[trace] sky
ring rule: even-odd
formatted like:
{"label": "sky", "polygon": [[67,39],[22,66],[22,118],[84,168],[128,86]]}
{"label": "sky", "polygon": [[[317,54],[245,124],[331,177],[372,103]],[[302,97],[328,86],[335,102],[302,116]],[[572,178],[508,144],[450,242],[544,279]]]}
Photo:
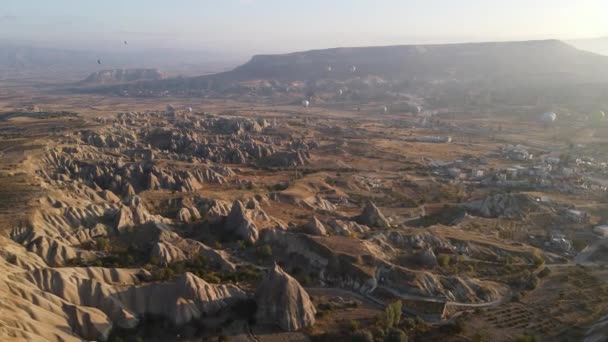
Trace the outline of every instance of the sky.
{"label": "sky", "polygon": [[307,0],[34,0],[0,0],[0,41],[17,41],[68,48],[117,48],[126,39],[130,46],[145,48],[172,48],[221,51],[239,54],[273,53],[342,46],[354,46],[543,39],[549,38],[572,39],[608,36],[608,0]]}

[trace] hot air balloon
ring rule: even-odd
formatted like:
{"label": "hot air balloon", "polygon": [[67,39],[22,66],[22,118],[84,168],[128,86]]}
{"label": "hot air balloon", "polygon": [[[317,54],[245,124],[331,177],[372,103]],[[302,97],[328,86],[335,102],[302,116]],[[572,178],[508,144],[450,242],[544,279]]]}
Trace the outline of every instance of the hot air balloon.
{"label": "hot air balloon", "polygon": [[383,106],[382,109],[383,113],[387,113],[388,111],[388,107],[387,106]]}
{"label": "hot air balloon", "polygon": [[553,112],[545,112],[547,113],[543,113],[540,118],[541,121],[547,123],[552,123],[556,121],[557,119],[557,115]]}
{"label": "hot air balloon", "polygon": [[341,89],[340,88],[338,92],[339,96],[342,96],[343,94],[343,90]]}
{"label": "hot air balloon", "polygon": [[311,103],[307,100],[303,100],[302,102],[302,106],[305,106],[303,107],[308,108],[310,104]]}
{"label": "hot air balloon", "polygon": [[125,39],[124,44],[124,45],[128,45],[127,41]]}
{"label": "hot air balloon", "polygon": [[593,122],[597,122],[596,123],[604,120],[606,116],[605,112],[601,111],[602,110],[597,110],[590,114],[590,118]]}
{"label": "hot air balloon", "polygon": [[334,69],[330,66],[328,66],[325,68],[327,72],[330,72]]}
{"label": "hot air balloon", "polygon": [[102,64],[100,59],[97,59],[97,62],[100,66]]}
{"label": "hot air balloon", "polygon": [[355,66],[351,66],[350,69],[351,73],[353,73],[357,71],[357,67]]}

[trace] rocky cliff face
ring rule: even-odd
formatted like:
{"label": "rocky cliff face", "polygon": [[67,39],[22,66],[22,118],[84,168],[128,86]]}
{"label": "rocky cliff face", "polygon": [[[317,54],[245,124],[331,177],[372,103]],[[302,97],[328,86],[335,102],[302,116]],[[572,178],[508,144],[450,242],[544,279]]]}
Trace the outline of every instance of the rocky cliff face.
{"label": "rocky cliff face", "polygon": [[257,305],[256,322],[264,324],[278,324],[284,331],[296,331],[314,324],[316,311],[307,293],[296,280],[283,271],[276,263],[261,283],[256,291],[255,300]]}

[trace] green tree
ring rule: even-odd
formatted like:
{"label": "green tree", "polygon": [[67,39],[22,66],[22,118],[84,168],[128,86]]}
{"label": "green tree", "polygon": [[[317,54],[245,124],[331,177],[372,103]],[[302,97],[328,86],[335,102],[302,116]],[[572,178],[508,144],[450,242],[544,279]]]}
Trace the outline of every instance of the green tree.
{"label": "green tree", "polygon": [[101,251],[106,251],[109,245],[109,241],[107,238],[101,237],[103,238],[100,238],[96,241],[97,249]]}
{"label": "green tree", "polygon": [[268,245],[263,245],[259,247],[258,247],[256,251],[258,253],[256,253],[259,258],[267,258],[271,256],[272,256],[272,248]]}
{"label": "green tree", "polygon": [[402,311],[402,301],[395,301],[387,306],[385,310],[383,319],[384,323],[387,328],[391,328],[396,326],[400,323],[401,319]]}
{"label": "green tree", "polygon": [[395,328],[391,328],[388,332],[384,339],[385,342],[408,342],[408,337],[403,330]]}
{"label": "green tree", "polygon": [[356,330],[351,336],[351,341],[356,342],[372,342],[374,341],[373,336],[370,331],[366,330]]}

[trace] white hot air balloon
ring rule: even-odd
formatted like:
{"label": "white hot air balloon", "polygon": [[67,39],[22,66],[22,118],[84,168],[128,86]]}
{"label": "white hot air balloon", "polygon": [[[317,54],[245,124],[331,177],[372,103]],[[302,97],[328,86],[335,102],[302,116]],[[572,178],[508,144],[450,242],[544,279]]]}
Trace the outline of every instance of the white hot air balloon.
{"label": "white hot air balloon", "polygon": [[355,66],[351,66],[350,69],[351,73],[353,73],[357,71],[357,67]]}
{"label": "white hot air balloon", "polygon": [[588,117],[594,122],[599,122],[605,120],[606,116],[605,112],[600,110],[599,110],[592,112],[590,116]]}
{"label": "white hot air balloon", "polygon": [[341,89],[340,88],[338,94],[339,92],[339,96],[342,96],[343,94],[343,90]]}
{"label": "white hot air balloon", "polygon": [[187,109],[189,113],[192,113],[193,111],[192,107],[188,107]]}
{"label": "white hot air balloon", "polygon": [[383,106],[382,109],[383,113],[387,113],[388,111],[388,107],[387,106]]}
{"label": "white hot air balloon", "polygon": [[556,121],[557,119],[557,115],[553,112],[546,112],[541,115],[541,121],[547,123],[552,123]]}
{"label": "white hot air balloon", "polygon": [[302,106],[305,106],[303,107],[308,108],[310,105],[310,101],[306,100],[303,100],[302,102]]}
{"label": "white hot air balloon", "polygon": [[330,72],[334,69],[330,66],[327,66],[326,69],[327,72]]}

